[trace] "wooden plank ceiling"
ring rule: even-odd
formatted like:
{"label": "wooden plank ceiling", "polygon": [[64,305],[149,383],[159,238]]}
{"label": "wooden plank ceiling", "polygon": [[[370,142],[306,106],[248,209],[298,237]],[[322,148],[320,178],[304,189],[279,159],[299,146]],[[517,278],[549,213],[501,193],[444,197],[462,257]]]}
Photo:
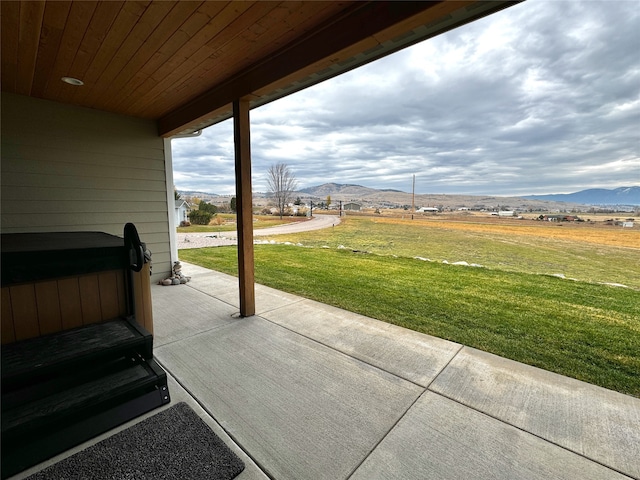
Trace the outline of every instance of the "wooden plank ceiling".
{"label": "wooden plank ceiling", "polygon": [[[291,1],[77,1],[1,1],[1,91],[20,94],[158,121],[160,135],[166,136],[194,131],[230,117],[232,100],[247,97],[254,108],[430,37],[508,6],[514,2],[454,1],[412,2]],[[65,76],[83,80],[84,86],[73,86],[60,81]]]}

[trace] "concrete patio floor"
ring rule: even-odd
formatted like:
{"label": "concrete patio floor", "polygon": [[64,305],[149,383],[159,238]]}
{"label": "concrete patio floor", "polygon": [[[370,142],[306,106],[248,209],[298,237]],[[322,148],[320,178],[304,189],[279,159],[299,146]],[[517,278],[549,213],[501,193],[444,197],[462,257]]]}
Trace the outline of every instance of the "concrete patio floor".
{"label": "concrete patio floor", "polygon": [[[155,355],[169,375],[172,404],[186,400],[247,465],[239,480],[268,479],[368,479],[640,479],[640,400],[441,339],[428,336],[256,284],[257,315],[239,319],[237,278],[185,263],[182,270],[193,278],[188,285],[165,287],[152,285]],[[21,478],[74,452],[69,452],[14,478]],[[114,432],[110,432],[77,448],[85,448]]]}
{"label": "concrete patio floor", "polygon": [[237,278],[185,263],[183,270],[193,278],[185,287],[153,287],[156,357],[251,459],[256,468],[247,469],[239,478],[261,478],[290,479],[538,479],[571,479],[640,478],[640,399],[614,392],[444,340],[421,334],[256,284],[256,316],[239,319]]}

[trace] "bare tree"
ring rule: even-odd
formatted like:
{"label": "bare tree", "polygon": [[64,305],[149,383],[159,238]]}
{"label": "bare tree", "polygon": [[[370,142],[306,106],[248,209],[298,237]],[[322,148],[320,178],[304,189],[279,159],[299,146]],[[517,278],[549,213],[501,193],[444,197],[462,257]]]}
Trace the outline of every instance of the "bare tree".
{"label": "bare tree", "polygon": [[286,207],[290,201],[294,192],[297,187],[297,180],[287,165],[283,163],[278,163],[271,166],[268,171],[268,185],[279,213],[280,218],[282,218]]}

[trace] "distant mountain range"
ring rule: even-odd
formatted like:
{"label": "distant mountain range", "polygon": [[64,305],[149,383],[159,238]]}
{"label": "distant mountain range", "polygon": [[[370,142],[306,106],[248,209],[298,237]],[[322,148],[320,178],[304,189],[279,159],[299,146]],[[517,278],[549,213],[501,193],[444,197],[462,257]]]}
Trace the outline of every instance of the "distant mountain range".
{"label": "distant mountain range", "polygon": [[297,192],[317,197],[325,197],[329,195],[334,196],[338,195],[355,196],[362,196],[362,197],[383,192],[389,192],[406,193],[396,190],[380,190],[353,184],[326,183],[321,185],[301,189]]}
{"label": "distant mountain range", "polygon": [[[451,208],[464,207],[495,209],[563,208],[568,209],[580,206],[640,206],[640,186],[624,187],[611,190],[603,189],[589,189],[569,194],[535,195],[516,197],[444,194],[416,194],[414,198],[411,193],[390,189],[376,189],[353,184],[327,183],[298,190],[295,194],[306,200],[323,201],[330,195],[333,200],[361,202],[366,205],[385,206],[411,205],[414,201],[416,208],[427,206],[443,206]],[[179,190],[182,196],[196,196],[216,202],[215,197],[224,198],[216,194]],[[268,199],[268,193],[254,192],[254,199]]]}
{"label": "distant mountain range", "polygon": [[187,190],[178,190],[181,196],[204,196],[215,197],[220,196],[220,195],[213,193],[199,191]]}
{"label": "distant mountain range", "polygon": [[414,204],[416,208],[434,206],[453,209],[463,207],[492,210],[497,209],[513,209],[526,210],[531,208],[544,210],[552,208],[560,208],[571,209],[579,205],[563,202],[554,202],[543,200],[529,200],[519,197],[480,196],[448,194],[416,194],[415,197],[410,193],[392,189],[377,189],[351,184],[327,183],[302,189],[296,192],[303,200],[322,201],[331,196],[333,202],[342,201],[359,203],[371,207],[396,208],[400,206],[410,206]]}
{"label": "distant mountain range", "polygon": [[[640,185],[631,187],[621,187],[613,190],[601,189],[589,189],[569,194],[532,195],[519,197],[530,200],[548,201],[588,205],[640,205]],[[322,198],[328,195],[335,196],[343,195],[367,197],[373,195],[383,193],[398,193],[407,194],[407,192],[389,189],[375,189],[352,184],[325,183],[321,185],[309,187],[298,191],[302,193]],[[453,194],[449,196],[461,196]]]}
{"label": "distant mountain range", "polygon": [[569,194],[533,195],[522,197],[528,199],[576,203],[588,205],[640,205],[640,186],[634,186],[632,187],[621,187],[613,190],[603,189],[588,189]]}

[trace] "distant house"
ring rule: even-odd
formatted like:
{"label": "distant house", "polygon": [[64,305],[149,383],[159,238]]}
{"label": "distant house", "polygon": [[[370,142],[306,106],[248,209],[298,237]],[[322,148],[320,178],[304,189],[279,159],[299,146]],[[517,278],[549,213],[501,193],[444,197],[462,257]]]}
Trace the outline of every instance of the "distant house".
{"label": "distant house", "polygon": [[540,220],[554,222],[561,222],[580,221],[579,217],[573,215],[555,214],[553,215],[541,215],[537,218]]}
{"label": "distant house", "polygon": [[177,200],[175,207],[175,225],[178,226],[183,222],[188,222],[188,214],[191,210],[189,205],[186,201],[182,200]]}
{"label": "distant house", "polygon": [[361,205],[357,203],[349,202],[351,203],[347,203],[343,204],[343,210],[347,211],[360,211],[361,209]]}
{"label": "distant house", "polygon": [[515,212],[513,211],[499,211],[498,214],[498,216],[503,217],[511,217],[515,216]]}
{"label": "distant house", "polygon": [[422,207],[418,209],[415,211],[418,213],[434,213],[439,212],[439,209],[436,207]]}

